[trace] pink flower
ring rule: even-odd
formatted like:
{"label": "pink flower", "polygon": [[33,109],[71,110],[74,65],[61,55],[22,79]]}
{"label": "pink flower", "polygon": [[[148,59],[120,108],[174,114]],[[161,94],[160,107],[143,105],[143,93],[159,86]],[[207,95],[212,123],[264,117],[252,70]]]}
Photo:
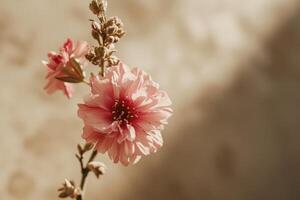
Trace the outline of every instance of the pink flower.
{"label": "pink flower", "polygon": [[73,92],[73,88],[71,84],[56,79],[56,77],[58,77],[64,75],[63,71],[62,70],[67,64],[69,60],[73,57],[77,59],[81,62],[85,62],[85,56],[88,52],[90,47],[89,46],[87,42],[77,42],[76,46],[74,48],[74,44],[71,39],[67,39],[67,40],[64,44],[60,49],[60,53],[50,52],[48,53],[48,57],[49,61],[47,62],[43,62],[47,67],[48,72],[47,73],[46,78],[48,82],[44,88],[48,94],[51,94],[58,90],[60,90],[69,98],[71,97]]}
{"label": "pink flower", "polygon": [[79,104],[78,116],[84,121],[83,138],[88,142],[92,142],[96,144],[96,148],[98,152],[103,153],[108,152],[109,157],[116,163],[119,162],[126,166],[131,163],[136,163],[144,155],[148,155],[155,152],[163,145],[163,141],[161,133],[167,123],[167,119],[172,115],[171,102],[166,92],[159,90],[159,85],[151,80],[151,77],[141,70],[137,68],[131,70],[125,65],[121,63],[107,70],[104,78],[99,76],[91,78],[91,94],[85,100],[85,104]]}

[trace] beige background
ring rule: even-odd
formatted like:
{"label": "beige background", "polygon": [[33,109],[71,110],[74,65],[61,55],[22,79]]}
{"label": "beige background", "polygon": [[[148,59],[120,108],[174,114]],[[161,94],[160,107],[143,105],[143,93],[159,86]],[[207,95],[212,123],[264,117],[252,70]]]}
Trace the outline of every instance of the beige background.
{"label": "beige background", "polygon": [[[300,200],[300,122],[300,90],[300,0],[253,0],[249,1],[235,0],[109,0],[109,15],[120,15],[126,25],[127,35],[118,46],[119,56],[131,66],[138,66],[149,72],[162,88],[168,91],[174,103],[174,114],[165,133],[165,146],[157,154],[143,159],[139,164],[127,168],[112,164],[105,155],[100,158],[108,167],[108,172],[99,182],[91,176],[86,200],[106,199],[115,200],[179,199],[198,200]],[[82,123],[76,116],[76,105],[87,92],[85,86],[78,86],[75,98],[68,101],[60,94],[46,96],[43,90],[45,68],[40,64],[49,50],[55,50],[68,37],[80,40],[90,40],[88,20],[91,16],[87,8],[89,2],[85,0],[0,0],[0,79],[1,83],[0,96],[0,128],[1,132],[0,149],[0,199],[11,200],[23,199],[50,200],[57,199],[56,190],[65,177],[79,180],[79,170],[74,154],[76,144],[80,141]]]}

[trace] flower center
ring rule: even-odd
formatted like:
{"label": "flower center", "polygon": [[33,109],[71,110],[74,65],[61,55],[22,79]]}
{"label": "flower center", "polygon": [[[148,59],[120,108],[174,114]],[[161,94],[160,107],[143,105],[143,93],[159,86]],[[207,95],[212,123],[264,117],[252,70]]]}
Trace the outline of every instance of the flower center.
{"label": "flower center", "polygon": [[137,116],[135,113],[135,108],[134,108],[131,106],[130,106],[129,102],[128,102],[124,100],[115,100],[115,103],[112,108],[112,116],[114,121],[118,121],[123,124],[127,124],[131,122],[131,121],[137,117]]}

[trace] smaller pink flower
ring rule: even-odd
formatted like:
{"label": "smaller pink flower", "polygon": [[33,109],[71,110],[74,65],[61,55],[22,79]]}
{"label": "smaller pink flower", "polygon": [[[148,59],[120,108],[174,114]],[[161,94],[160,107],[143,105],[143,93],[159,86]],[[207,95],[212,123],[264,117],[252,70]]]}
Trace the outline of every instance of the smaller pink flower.
{"label": "smaller pink flower", "polygon": [[79,60],[82,64],[85,60],[85,56],[89,51],[90,48],[87,42],[83,41],[84,42],[77,42],[76,46],[74,46],[74,44],[72,40],[71,39],[67,39],[67,40],[61,48],[59,53],[51,52],[48,53],[48,57],[49,61],[48,62],[44,61],[43,63],[47,68],[47,73],[46,78],[48,82],[44,88],[48,94],[52,94],[56,91],[60,90],[69,98],[72,96],[73,90],[72,84],[61,81],[55,78],[64,75],[65,74],[61,71],[67,64],[70,59],[71,58],[75,58]]}
{"label": "smaller pink flower", "polygon": [[143,71],[137,68],[131,70],[121,62],[119,65],[109,68],[105,74],[105,77],[91,77],[91,94],[85,100],[84,104],[79,105],[78,115],[84,121],[83,137],[86,141],[95,143],[97,151],[103,153],[107,152],[109,156],[115,163],[120,162],[126,166],[130,164],[135,163],[142,157],[156,152],[163,144],[163,139],[161,133],[167,123],[168,118],[172,115],[171,102],[166,92],[159,89],[159,85],[153,81],[150,76]]}

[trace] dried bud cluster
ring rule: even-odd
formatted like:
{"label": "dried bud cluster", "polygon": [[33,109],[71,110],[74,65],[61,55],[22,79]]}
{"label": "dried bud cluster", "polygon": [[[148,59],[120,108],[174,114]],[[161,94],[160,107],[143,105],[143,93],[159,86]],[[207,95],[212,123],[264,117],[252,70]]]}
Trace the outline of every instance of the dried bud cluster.
{"label": "dried bud cluster", "polygon": [[125,34],[125,32],[123,26],[124,26],[121,20],[117,17],[112,17],[106,21],[103,25],[103,29],[104,37],[105,38],[104,43],[107,44],[117,43]]}
{"label": "dried bud cluster", "polygon": [[99,65],[106,61],[108,66],[113,66],[118,64],[119,62],[118,58],[112,54],[115,52],[113,46],[105,47],[107,46],[98,46],[100,47],[96,47],[87,55],[86,56],[87,60],[89,60],[92,64],[97,65]]}
{"label": "dried bud cluster", "polygon": [[106,170],[106,168],[104,164],[100,162],[96,161],[92,161],[94,162],[89,162],[87,166],[89,170],[93,172],[96,176],[98,178],[100,177],[98,176],[105,174]]}
{"label": "dried bud cluster", "polygon": [[106,18],[105,14],[107,6],[107,1],[93,0],[90,5],[90,10],[96,15],[99,20],[99,22],[92,20],[91,28],[92,28],[91,34],[94,39],[98,42],[99,46],[93,47],[90,51],[86,56],[86,59],[90,61],[93,64],[98,66],[102,68],[102,73],[104,72],[104,68],[113,66],[118,64],[119,62],[118,58],[112,55],[116,52],[114,48],[114,44],[118,42],[125,34],[122,21],[117,17],[112,17],[108,19]]}
{"label": "dried bud cluster", "polygon": [[59,195],[60,198],[65,198],[69,197],[74,199],[75,197],[76,199],[79,194],[80,196],[80,189],[79,189],[76,187],[74,182],[72,181],[68,181],[70,180],[65,179],[65,182],[64,182],[62,187],[57,190],[60,192]]}

